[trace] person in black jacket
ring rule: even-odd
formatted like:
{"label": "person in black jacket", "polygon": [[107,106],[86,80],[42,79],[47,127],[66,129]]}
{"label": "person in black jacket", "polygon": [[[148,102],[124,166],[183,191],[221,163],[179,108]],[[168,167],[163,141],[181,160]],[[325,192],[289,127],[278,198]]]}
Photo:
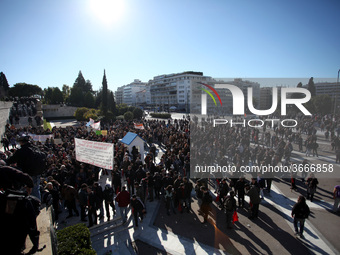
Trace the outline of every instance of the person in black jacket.
{"label": "person in black jacket", "polygon": [[7,159],[7,164],[9,165],[14,164],[16,163],[18,168],[32,177],[34,184],[32,192],[32,195],[36,197],[41,200],[40,187],[40,178],[41,174],[36,167],[32,166],[31,161],[32,155],[32,151],[31,147],[34,147],[30,141],[30,136],[26,136],[22,135],[24,136],[19,137],[18,141],[19,141],[21,148],[16,151],[11,157]]}
{"label": "person in black jacket", "polygon": [[209,212],[211,209],[210,205],[212,202],[212,197],[209,193],[209,191],[205,186],[201,187],[203,193],[202,200],[201,211],[203,215],[204,221],[203,220],[202,224],[207,223],[208,216]]}
{"label": "person in black jacket", "polygon": [[306,182],[307,188],[307,199],[310,199],[311,203],[313,200],[313,198],[317,188],[318,183],[319,183],[317,178],[315,178],[314,174],[310,174],[310,176],[307,180]]}
{"label": "person in black jacket", "polygon": [[109,207],[110,205],[113,211],[113,215],[116,215],[116,211],[114,201],[114,191],[110,184],[106,184],[105,188],[103,192],[103,197],[105,205],[106,214],[108,222],[109,220],[110,222],[110,211]]}
{"label": "person in black jacket", "polygon": [[78,193],[79,203],[81,210],[80,214],[81,218],[81,221],[85,222],[87,221],[85,217],[86,217],[86,209],[88,202],[88,198],[87,187],[88,187],[86,183],[83,183],[81,186],[81,188]]}
{"label": "person in black jacket", "polygon": [[88,199],[88,210],[89,228],[93,226],[93,225],[97,225],[96,203],[96,198],[94,193],[92,189],[93,188],[89,186],[87,187]]}
{"label": "person in black jacket", "polygon": [[141,223],[143,220],[143,213],[145,209],[145,207],[143,203],[140,199],[135,196],[137,195],[133,195],[132,198],[131,202],[131,206],[133,210],[134,222],[135,228],[139,227],[138,226],[138,214],[141,219]]}
{"label": "person in black jacket", "polygon": [[236,182],[235,188],[235,192],[238,197],[238,207],[240,208],[244,208],[244,204],[245,190],[245,185],[246,183],[244,178],[243,177],[239,177],[241,178]]}
{"label": "person in black jacket", "polygon": [[102,188],[97,181],[93,185],[93,191],[95,196],[96,202],[96,210],[100,210],[100,215],[99,213],[98,217],[100,221],[104,216],[103,201],[103,192]]}
{"label": "person in black jacket", "polygon": [[158,172],[157,171],[154,175],[154,186],[155,198],[159,200],[160,199],[160,195],[162,187],[162,178]]}
{"label": "person in black jacket", "polygon": [[187,177],[184,177],[183,179],[185,195],[185,202],[188,214],[190,212],[191,208],[191,194],[193,187],[192,183],[189,181]]}
{"label": "person in black jacket", "polygon": [[113,187],[116,194],[118,194],[121,190],[121,173],[118,169],[118,165],[117,167],[116,164],[112,172],[112,187]]}
{"label": "person in black jacket", "polygon": [[218,189],[218,193],[220,201],[221,207],[222,207],[224,200],[228,194],[229,190],[229,186],[228,183],[227,183],[225,178],[223,178],[220,184]]}
{"label": "person in black jacket", "polygon": [[236,201],[234,197],[235,193],[234,191],[230,191],[229,196],[226,196],[224,200],[223,206],[225,210],[226,214],[226,218],[227,226],[229,229],[232,229],[232,220],[234,212],[235,210],[236,212]]}
{"label": "person in black jacket", "polygon": [[[307,204],[306,205],[306,200],[304,196],[300,195],[298,198],[297,203],[293,206],[291,215],[294,219],[294,223],[295,233],[297,235],[299,234],[301,238],[304,238],[303,234],[305,219],[308,218],[309,214],[310,214],[310,210]],[[298,231],[298,221],[300,225],[300,231]]]}

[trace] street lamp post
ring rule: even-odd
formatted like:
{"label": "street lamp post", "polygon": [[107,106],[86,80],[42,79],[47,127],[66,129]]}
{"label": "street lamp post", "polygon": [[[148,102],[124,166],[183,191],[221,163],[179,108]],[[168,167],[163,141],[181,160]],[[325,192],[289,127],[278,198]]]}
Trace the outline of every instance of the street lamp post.
{"label": "street lamp post", "polygon": [[335,118],[337,106],[337,104],[338,92],[337,94],[339,87],[338,89],[339,85],[339,80],[340,68],[338,71],[337,80],[335,92],[335,99],[334,114],[334,118]]}

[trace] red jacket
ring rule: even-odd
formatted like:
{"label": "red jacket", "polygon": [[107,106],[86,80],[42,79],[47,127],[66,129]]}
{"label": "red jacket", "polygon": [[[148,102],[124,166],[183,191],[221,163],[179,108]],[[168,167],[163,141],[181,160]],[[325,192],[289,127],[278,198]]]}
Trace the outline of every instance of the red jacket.
{"label": "red jacket", "polygon": [[130,193],[128,191],[124,190],[120,192],[117,195],[115,200],[118,202],[118,206],[121,207],[127,207],[130,203]]}

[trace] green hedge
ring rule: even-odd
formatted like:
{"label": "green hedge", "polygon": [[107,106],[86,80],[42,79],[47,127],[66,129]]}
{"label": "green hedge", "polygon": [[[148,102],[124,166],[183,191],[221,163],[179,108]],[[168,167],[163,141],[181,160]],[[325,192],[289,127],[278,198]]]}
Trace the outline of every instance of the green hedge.
{"label": "green hedge", "polygon": [[43,121],[43,126],[44,130],[48,130],[46,129],[52,130],[52,128],[50,122],[47,122],[45,118]]}
{"label": "green hedge", "polygon": [[150,113],[151,117],[156,118],[160,118],[167,119],[171,118],[171,114],[169,113]]}
{"label": "green hedge", "polygon": [[85,224],[75,224],[77,225],[70,226],[58,231],[57,230],[58,251],[58,255],[96,255],[95,249],[92,249],[91,245],[90,232],[88,228],[87,228]]}

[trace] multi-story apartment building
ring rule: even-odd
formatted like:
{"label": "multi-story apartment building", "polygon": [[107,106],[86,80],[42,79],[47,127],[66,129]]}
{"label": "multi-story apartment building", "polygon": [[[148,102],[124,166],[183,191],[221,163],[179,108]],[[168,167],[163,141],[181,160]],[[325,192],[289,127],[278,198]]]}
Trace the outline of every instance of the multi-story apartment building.
{"label": "multi-story apartment building", "polygon": [[116,104],[122,104],[123,102],[123,96],[124,86],[120,87],[118,87],[116,92],[115,93],[115,98]]}
{"label": "multi-story apartment building", "polygon": [[189,110],[190,101],[192,96],[192,88],[199,85],[198,82],[207,82],[211,81],[211,77],[207,76],[204,76],[202,72],[187,71],[187,72],[156,76],[148,82],[150,87],[151,101],[151,105],[162,110],[166,110],[171,107],[175,107],[178,109]]}
{"label": "multi-story apartment building", "polygon": [[141,80],[135,79],[133,82],[127,85],[123,86],[123,90],[122,103],[133,106],[137,105],[136,104],[136,94],[139,92],[144,90],[145,89],[146,83],[139,81]]}
{"label": "multi-story apartment building", "polygon": [[139,106],[149,106],[151,105],[151,101],[150,86],[147,84],[143,90],[136,93],[136,105]]}
{"label": "multi-story apartment building", "polygon": [[332,82],[322,82],[318,83],[315,83],[316,95],[329,95],[334,98],[336,97],[338,102],[340,103],[340,83]]}

